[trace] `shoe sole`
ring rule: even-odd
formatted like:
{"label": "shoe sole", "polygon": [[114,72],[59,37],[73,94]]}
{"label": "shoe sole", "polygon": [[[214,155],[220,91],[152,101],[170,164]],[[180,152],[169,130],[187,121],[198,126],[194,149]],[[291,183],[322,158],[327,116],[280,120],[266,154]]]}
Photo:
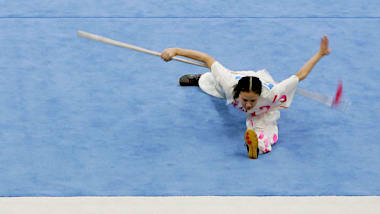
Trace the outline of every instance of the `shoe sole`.
{"label": "shoe sole", "polygon": [[258,157],[258,138],[256,134],[253,130],[247,130],[245,133],[245,137],[246,145],[247,145],[249,149],[248,150],[248,157],[252,159],[257,159]]}

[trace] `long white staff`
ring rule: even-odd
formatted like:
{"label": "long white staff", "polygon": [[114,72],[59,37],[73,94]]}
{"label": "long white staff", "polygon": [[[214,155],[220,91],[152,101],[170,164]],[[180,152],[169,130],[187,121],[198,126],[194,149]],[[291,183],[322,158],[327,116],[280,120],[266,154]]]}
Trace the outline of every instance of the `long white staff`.
{"label": "long white staff", "polygon": [[[129,44],[114,40],[108,38],[93,34],[82,31],[78,31],[78,36],[102,42],[116,46],[117,46],[134,50],[140,52],[148,54],[157,56],[161,56],[161,53],[143,48]],[[206,65],[196,62],[177,57],[173,57],[172,59],[182,62],[199,66],[203,67],[207,67]]]}
{"label": "long white staff", "polygon": [[[343,87],[342,82],[340,82],[336,93],[334,98],[329,96],[323,95],[316,92],[309,91],[304,89],[298,88],[296,92],[301,95],[308,98],[325,105],[336,108],[342,103],[342,93]],[[158,56],[161,56],[161,53],[143,48],[133,45],[114,40],[101,36],[82,31],[78,31],[77,34],[82,37],[98,41],[112,45],[130,49],[147,54]],[[182,62],[203,67],[208,67],[204,64],[192,61],[177,57],[173,57],[172,59]],[[344,103],[347,104],[347,102]]]}

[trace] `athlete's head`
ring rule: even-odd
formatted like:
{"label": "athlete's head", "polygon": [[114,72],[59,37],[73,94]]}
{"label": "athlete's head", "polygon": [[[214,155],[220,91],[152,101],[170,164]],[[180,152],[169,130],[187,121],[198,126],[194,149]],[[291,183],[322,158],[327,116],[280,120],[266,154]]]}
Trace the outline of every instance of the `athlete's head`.
{"label": "athlete's head", "polygon": [[238,83],[234,88],[233,95],[234,93],[234,99],[238,99],[239,101],[243,106],[246,110],[250,110],[252,108],[256,105],[261,94],[262,86],[262,84],[258,77],[247,76],[240,79]]}

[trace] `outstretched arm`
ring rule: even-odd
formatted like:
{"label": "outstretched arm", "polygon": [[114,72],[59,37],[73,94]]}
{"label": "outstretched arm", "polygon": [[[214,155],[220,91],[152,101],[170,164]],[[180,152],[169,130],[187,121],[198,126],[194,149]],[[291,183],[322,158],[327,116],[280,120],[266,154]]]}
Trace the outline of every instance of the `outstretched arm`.
{"label": "outstretched arm", "polygon": [[306,78],[311,71],[312,69],[315,65],[323,56],[328,55],[331,51],[331,50],[328,46],[328,38],[327,36],[323,36],[321,40],[320,46],[320,50],[311,58],[308,60],[298,72],[296,75],[299,79],[300,81]]}
{"label": "outstretched arm", "polygon": [[203,62],[208,68],[211,68],[211,66],[215,61],[213,58],[205,53],[193,50],[184,49],[176,48],[168,48],[162,52],[161,57],[164,61],[168,62],[168,61],[172,60],[173,57],[178,55],[193,59],[199,61]]}

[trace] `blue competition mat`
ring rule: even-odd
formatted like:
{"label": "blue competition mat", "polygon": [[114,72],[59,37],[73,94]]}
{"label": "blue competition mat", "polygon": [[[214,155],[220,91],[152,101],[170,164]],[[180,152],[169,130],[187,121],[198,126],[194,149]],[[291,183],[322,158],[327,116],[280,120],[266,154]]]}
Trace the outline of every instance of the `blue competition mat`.
{"label": "blue competition mat", "polygon": [[[242,196],[284,195],[297,196],[342,195],[380,195],[380,145],[377,138],[380,116],[379,74],[380,38],[380,3],[376,1],[283,1],[279,3],[242,1],[147,1],[57,1],[0,1],[0,22],[0,196],[201,196],[205,195]],[[177,78],[185,73],[206,73],[207,69],[176,62],[165,63],[159,58],[77,37],[77,30],[83,30],[157,51],[170,47],[189,48],[206,52],[232,70],[252,70],[267,69],[277,82],[293,74],[318,50],[321,36],[328,34],[332,53],[320,61],[300,87],[333,97],[339,80],[344,83],[344,97],[353,103],[346,112],[334,110],[301,96],[296,96],[291,107],[283,111],[279,123],[279,141],[270,153],[259,156],[258,160],[248,159],[244,145],[245,115],[226,105],[224,100],[208,96],[195,87],[179,87]]]}

